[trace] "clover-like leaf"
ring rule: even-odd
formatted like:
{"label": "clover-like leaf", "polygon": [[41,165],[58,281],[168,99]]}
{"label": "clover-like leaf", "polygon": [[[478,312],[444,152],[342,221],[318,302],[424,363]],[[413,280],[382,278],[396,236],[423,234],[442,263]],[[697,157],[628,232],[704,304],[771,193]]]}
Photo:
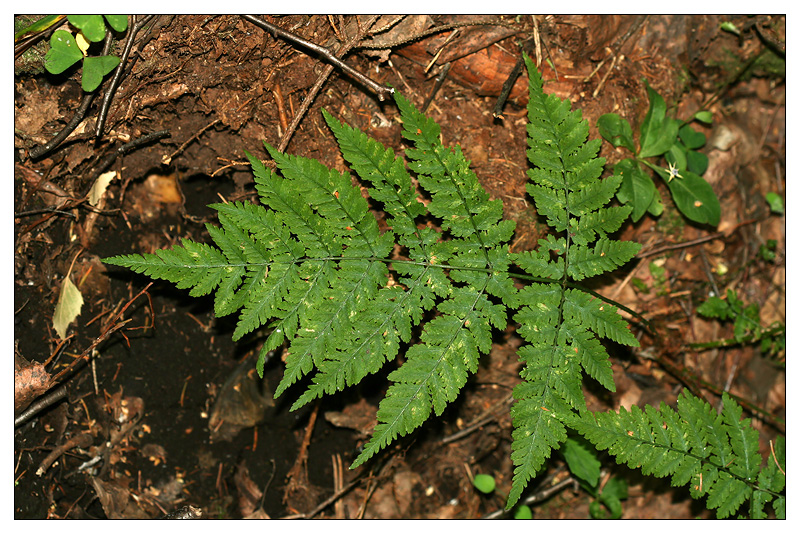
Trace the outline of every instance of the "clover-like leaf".
{"label": "clover-like leaf", "polygon": [[693,150],[702,147],[706,141],[706,137],[703,133],[695,131],[689,124],[684,124],[678,131],[681,140],[687,148]]}
{"label": "clover-like leaf", "polygon": [[58,30],[52,34],[50,41],[50,50],[46,53],[45,60],[45,67],[47,71],[53,74],[60,74],[82,59],[83,55],[74,38],[68,31]]}
{"label": "clover-like leaf", "polygon": [[90,56],[85,58],[83,66],[83,71],[81,84],[84,91],[91,92],[95,90],[102,83],[103,77],[115,69],[120,64],[120,59],[115,56]]}
{"label": "clover-like leaf", "polygon": [[103,40],[105,36],[106,30],[104,19],[101,15],[69,15],[67,18],[71,25],[80,30],[86,38],[88,40],[92,42],[99,42]]}
{"label": "clover-like leaf", "polygon": [[126,30],[128,25],[128,15],[103,15],[108,23],[114,30],[118,32],[122,32]]}

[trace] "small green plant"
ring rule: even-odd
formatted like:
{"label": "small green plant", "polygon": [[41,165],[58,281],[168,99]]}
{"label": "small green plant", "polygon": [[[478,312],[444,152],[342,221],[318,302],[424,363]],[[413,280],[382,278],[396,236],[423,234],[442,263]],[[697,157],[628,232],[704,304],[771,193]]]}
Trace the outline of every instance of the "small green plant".
{"label": "small green plant", "polygon": [[762,352],[772,357],[777,357],[782,360],[785,355],[786,334],[785,329],[785,324],[776,323],[766,327],[761,324],[760,315],[760,307],[755,303],[746,304],[739,299],[734,289],[727,289],[726,299],[715,296],[709,298],[697,308],[697,312],[704,317],[718,319],[722,321],[733,321],[734,327],[734,335],[732,339],[689,345],[693,348],[712,348],[750,343],[760,343]]}
{"label": "small green plant", "polygon": [[[488,495],[493,493],[496,488],[496,481],[491,475],[485,474],[477,474],[473,479],[472,483],[475,488],[482,493]],[[530,507],[524,504],[521,504],[514,507],[512,517],[515,519],[532,519],[533,515]]]}
{"label": "small green plant", "polygon": [[784,209],[783,200],[781,196],[774,192],[770,192],[765,195],[766,202],[770,205],[770,211],[774,214],[782,215],[784,213]]}
{"label": "small green plant", "polygon": [[[697,150],[705,145],[705,136],[692,128],[690,123],[695,120],[706,123],[711,123],[711,114],[707,111],[699,111],[686,123],[666,116],[666,105],[664,99],[647,84],[650,106],[640,128],[639,147],[635,143],[631,126],[627,120],[614,113],[605,114],[598,119],[598,129],[603,138],[616,147],[622,146],[634,154],[633,158],[623,159],[615,165],[614,172],[622,177],[622,183],[617,193],[617,200],[632,207],[631,220],[638,221],[647,211],[656,216],[662,215],[663,207],[661,196],[646,168],[648,168],[664,180],[679,211],[694,222],[716,226],[720,218],[720,204],[712,188],[702,177],[708,166],[708,158]],[[664,157],[667,167],[655,165],[649,159]]]}
{"label": "small green plant", "polygon": [[[434,414],[439,417],[477,371],[479,356],[490,351],[493,331],[506,331],[509,315],[523,343],[519,350],[521,382],[513,388],[511,459],[515,467],[506,507],[512,510],[530,480],[565,439],[573,423],[594,436],[583,390],[584,375],[613,392],[613,372],[603,340],[636,347],[639,343],[611,301],[580,286],[582,281],[613,271],[636,255],[641,245],[612,238],[630,215],[631,206],[609,206],[624,177],[618,174],[602,179],[605,160],[597,156],[602,141],[588,139],[589,125],[567,101],[544,93],[541,75],[526,56],[529,79],[528,127],[529,192],[538,212],[552,230],[535,251],[509,252],[515,222],[502,219],[502,201],[489,199],[459,147],[443,146],[440,127],[397,92],[395,98],[403,125],[408,164],[374,139],[322,112],[350,168],[368,186],[368,195],[385,212],[387,230],[381,231],[360,188],[348,174],[328,169],[316,160],[283,154],[266,144],[279,173],[248,154],[261,204],[242,202],[213,204],[221,226],[206,225],[213,245],[184,240],[180,245],[151,254],[128,254],[103,260],[155,278],[168,280],[195,297],[215,293],[214,307],[217,317],[240,312],[233,335],[236,341],[264,326],[269,329],[256,366],[262,374],[266,353],[285,344],[285,370],[275,393],[276,398],[309,375],[291,410],[354,385],[392,361],[388,391],[378,407],[376,428],[350,468],[358,467],[402,436],[410,434]],[[682,478],[703,467],[702,458],[683,465]],[[601,414],[594,426],[616,432],[616,425]],[[647,457],[648,464],[660,465],[659,448]],[[416,174],[418,189],[412,181],[409,169]],[[731,470],[725,463],[717,471]]]}
{"label": "small green plant", "polygon": [[622,501],[628,498],[627,483],[624,479],[617,477],[611,477],[601,486],[601,464],[593,447],[585,440],[578,436],[569,436],[562,446],[560,450],[572,475],[577,479],[579,484],[592,498],[589,509],[592,518],[599,519],[618,519],[622,517]]}
{"label": "small green plant", "polygon": [[69,24],[78,30],[74,36],[71,31],[57,30],[52,34],[50,41],[50,48],[45,55],[45,69],[52,74],[60,74],[82,60],[82,70],[81,85],[84,91],[91,92],[98,88],[105,76],[111,72],[119,65],[120,59],[114,55],[94,56],[87,55],[87,51],[91,43],[97,43],[103,41],[106,35],[106,23],[118,33],[127,30],[128,18],[124,15],[68,15]]}
{"label": "small green plant", "polygon": [[768,239],[765,244],[760,245],[759,249],[757,254],[759,258],[766,262],[774,262],[776,258],[777,241],[773,239]]}

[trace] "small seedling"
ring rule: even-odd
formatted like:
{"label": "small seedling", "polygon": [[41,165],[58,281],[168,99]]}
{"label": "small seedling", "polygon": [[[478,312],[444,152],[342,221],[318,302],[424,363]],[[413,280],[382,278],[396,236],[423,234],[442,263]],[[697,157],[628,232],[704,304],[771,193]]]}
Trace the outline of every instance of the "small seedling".
{"label": "small seedling", "polygon": [[622,516],[622,506],[621,501],[627,498],[627,484],[624,480],[612,477],[601,487],[600,473],[601,465],[593,446],[584,439],[570,435],[564,443],[560,450],[572,475],[577,479],[579,484],[592,498],[589,509],[591,517],[597,519],[603,519],[607,518],[618,519]]}
{"label": "small seedling", "polygon": [[[488,495],[494,492],[496,488],[496,481],[491,475],[485,474],[477,474],[473,479],[473,485],[480,492]],[[532,519],[533,515],[531,509],[526,505],[522,504],[515,507],[513,511],[513,519]]]}
{"label": "small seedling", "polygon": [[105,76],[114,70],[120,64],[120,59],[114,55],[94,56],[87,55],[90,45],[101,41],[106,37],[106,23],[116,31],[121,32],[127,30],[127,16],[121,15],[71,15],[67,17],[69,23],[79,31],[74,35],[70,31],[58,30],[53,33],[50,40],[50,48],[45,57],[45,69],[52,74],[60,74],[82,60],[82,71],[81,86],[85,92],[91,92],[97,89]]}
{"label": "small seedling", "polygon": [[763,326],[760,319],[760,307],[755,303],[746,304],[739,299],[734,289],[728,289],[725,299],[713,296],[697,308],[697,312],[704,317],[734,322],[734,338],[730,339],[690,345],[694,348],[710,348],[760,342],[762,352],[774,357],[785,351],[785,343],[786,337],[785,324],[775,323],[767,327]]}
{"label": "small seedling", "polygon": [[493,492],[496,488],[496,484],[495,479],[491,475],[485,474],[479,474],[474,477],[473,482],[473,486],[481,492],[485,494],[489,494]]}
{"label": "small seedling", "polygon": [[[661,196],[646,168],[658,175],[665,181],[680,212],[692,221],[717,226],[720,218],[720,204],[712,188],[702,177],[708,166],[708,158],[697,150],[705,145],[705,135],[694,130],[689,123],[695,120],[705,123],[711,123],[711,113],[704,110],[697,112],[686,122],[667,117],[665,100],[647,84],[650,107],[640,128],[639,147],[637,151],[630,123],[615,113],[605,114],[598,119],[598,129],[603,138],[616,147],[624,147],[634,154],[633,158],[624,159],[615,165],[614,173],[622,176],[622,184],[616,195],[619,202],[632,207],[631,219],[637,222],[647,211],[656,216],[662,215],[663,207]],[[660,166],[648,160],[663,157],[669,167]]]}
{"label": "small seedling", "polygon": [[775,214],[782,215],[784,212],[784,208],[783,201],[780,195],[774,192],[770,192],[765,195],[765,199],[769,205],[772,213]]}

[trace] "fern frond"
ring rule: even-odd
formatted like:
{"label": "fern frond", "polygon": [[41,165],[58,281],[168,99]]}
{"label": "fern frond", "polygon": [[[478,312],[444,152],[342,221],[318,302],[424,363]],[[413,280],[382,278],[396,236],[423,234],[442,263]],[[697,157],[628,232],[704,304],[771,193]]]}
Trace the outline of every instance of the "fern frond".
{"label": "fern frond", "polygon": [[521,375],[525,381],[513,390],[518,403],[512,408],[513,433],[512,459],[516,467],[506,508],[514,506],[528,482],[537,472],[553,449],[566,438],[565,414],[586,411],[582,389],[582,371],[613,391],[613,380],[607,354],[597,338],[606,338],[621,344],[639,346],[615,308],[580,290],[568,289],[566,284],[611,271],[631,259],[639,250],[639,244],[613,241],[607,234],[617,230],[628,215],[629,208],[607,208],[621,182],[618,176],[600,180],[605,159],[597,157],[600,140],[588,140],[588,122],[582,119],[580,111],[571,111],[569,102],[544,93],[542,78],[526,55],[529,78],[528,130],[528,158],[534,166],[528,173],[531,183],[526,185],[539,213],[559,235],[540,240],[538,252],[520,254],[517,259],[519,266],[534,276],[546,276],[557,282],[549,284],[533,284],[518,294],[522,308],[514,317],[521,325],[517,330],[530,345],[522,346],[518,353],[524,365]]}
{"label": "fern frond", "polygon": [[[460,148],[443,145],[439,125],[419,112],[397,92],[395,98],[410,146],[404,151],[409,164],[361,132],[323,113],[347,163],[385,214],[389,230],[381,232],[364,195],[349,174],[331,170],[315,160],[284,154],[265,144],[277,168],[275,172],[248,153],[261,205],[237,202],[214,205],[221,227],[207,226],[213,245],[186,241],[171,250],[112,258],[105,261],[170,281],[198,296],[214,292],[217,315],[240,313],[233,335],[235,341],[264,326],[271,330],[256,364],[262,373],[265,354],[286,342],[284,375],[275,392],[276,398],[306,376],[308,385],[291,409],[356,384],[400,356],[403,361],[387,376],[392,383],[378,409],[376,430],[351,467],[356,467],[396,440],[422,425],[432,414],[441,415],[477,370],[479,357],[490,350],[493,329],[505,330],[510,311],[526,344],[519,349],[522,382],[514,388],[512,459],[516,467],[507,506],[514,506],[528,481],[566,436],[565,421],[586,410],[581,381],[585,374],[613,391],[612,369],[600,339],[636,346],[637,342],[614,307],[574,287],[574,282],[612,271],[637,254],[638,244],[616,242],[611,236],[628,216],[629,208],[607,207],[620,184],[619,176],[600,180],[605,160],[598,157],[600,140],[588,140],[588,123],[565,101],[544,94],[539,75],[527,57],[530,83],[529,134],[530,183],[526,186],[538,211],[555,232],[540,240],[538,250],[515,254],[508,251],[516,223],[503,219],[502,202],[488,197]],[[742,434],[723,456],[749,452],[751,436]],[[520,291],[511,278],[516,266],[536,281]],[[758,473],[774,488],[781,477],[774,471]],[[745,474],[753,471],[748,455],[738,468]],[[656,466],[659,473],[671,470],[673,463]],[[416,174],[416,188],[408,170]]]}
{"label": "fern frond", "polygon": [[719,519],[733,515],[747,502],[747,516],[754,518],[765,518],[764,506],[771,502],[778,517],[785,517],[785,495],[781,495],[785,485],[785,452],[781,438],[775,457],[768,457],[765,466],[761,467],[762,459],[758,453],[758,436],[748,419],[740,419],[743,411],[728,395],[723,395],[723,412],[719,414],[707,403],[684,390],[679,398],[677,412],[662,402],[659,410],[647,405],[644,411],[634,405],[629,412],[622,407],[619,412],[594,413],[584,412],[569,421],[569,426],[582,434],[600,450],[606,449],[617,461],[648,475],[659,477],[671,476],[671,485],[678,486],[690,485],[690,492],[693,498],[707,497],[707,507],[717,510]]}
{"label": "fern frond", "polygon": [[[436,284],[436,295],[445,298],[436,305],[440,315],[426,324],[419,342],[408,350],[405,363],[389,375],[392,385],[380,405],[377,415],[378,422],[369,441],[351,466],[355,468],[394,440],[418,427],[433,413],[440,415],[465,384],[469,373],[476,372],[479,355],[490,349],[492,327],[503,328],[505,323],[506,305],[516,303],[516,291],[507,273],[512,256],[506,248],[514,228],[514,221],[502,221],[502,204],[498,201],[491,201],[458,147],[445,147],[440,140],[440,130],[437,124],[420,113],[398,93],[396,99],[404,125],[403,136],[415,144],[406,151],[421,187],[431,195],[428,212],[440,218],[442,228],[450,232],[452,239],[409,248],[411,262],[449,265],[450,276]],[[502,304],[491,303],[489,295],[501,298]]]}

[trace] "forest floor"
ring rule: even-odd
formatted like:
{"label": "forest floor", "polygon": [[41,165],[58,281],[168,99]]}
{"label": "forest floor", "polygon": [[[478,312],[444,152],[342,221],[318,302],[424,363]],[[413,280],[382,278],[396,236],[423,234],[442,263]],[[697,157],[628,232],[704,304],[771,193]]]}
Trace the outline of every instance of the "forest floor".
{"label": "forest floor", "polygon": [[[321,402],[290,413],[293,389],[272,403],[270,391],[283,373],[279,357],[268,363],[263,384],[253,372],[253,359],[265,337],[262,333],[232,343],[235,318],[214,318],[212,297],[196,299],[170,285],[149,280],[101,264],[102,257],[171,247],[182,239],[208,240],[205,224],[216,222],[208,203],[256,199],[245,150],[265,160],[264,142],[339,170],[347,169],[320,111],[324,109],[400,153],[403,147],[397,107],[337,68],[327,76],[327,59],[237,16],[154,16],[136,35],[123,77],[113,93],[108,75],[71,136],[45,153],[39,151],[75,117],[84,99],[78,67],[56,76],[40,70],[48,37],[14,62],[14,316],[15,386],[28,391],[27,399],[15,399],[15,417],[33,400],[55,395],[60,400],[14,428],[15,518],[155,518],[190,505],[206,517],[471,518],[500,516],[511,481],[509,394],[519,380],[518,337],[512,330],[498,335],[475,376],[447,412],[356,471],[347,468],[369,436],[388,370]],[[748,342],[695,350],[687,344],[733,338],[732,323],[701,318],[695,310],[711,294],[733,289],[744,303],[757,305],[761,326],[785,325],[785,216],[771,211],[765,194],[785,195],[785,17],[760,16],[420,16],[382,17],[299,16],[263,16],[266,21],[335,52],[347,44],[346,63],[379,84],[392,86],[422,109],[441,126],[445,145],[460,144],[486,191],[504,204],[504,216],[517,222],[512,251],[532,250],[545,229],[526,193],[526,75],[518,77],[499,119],[493,115],[501,89],[524,49],[541,64],[546,91],[570,100],[592,127],[590,138],[600,137],[595,126],[600,115],[615,112],[630,121],[636,133],[649,107],[645,81],[666,99],[670,117],[687,118],[702,108],[713,112],[713,124],[692,124],[707,137],[708,170],[704,176],[720,199],[722,219],[717,227],[692,224],[677,211],[664,184],[658,181],[665,212],[624,225],[618,236],[644,245],[628,269],[592,288],[645,316],[661,335],[639,332],[641,348],[612,353],[616,393],[585,388],[592,409],[674,402],[684,387],[718,405],[723,390],[743,399],[760,437],[763,458],[777,435],[785,435],[786,401],[785,350]],[[671,489],[668,479],[649,479],[602,456],[604,475],[624,478],[629,488],[623,518],[679,518],[714,517],[683,488]],[[527,495],[548,495],[531,506],[535,518],[589,518],[590,495],[573,482],[561,456],[555,453],[544,472],[529,484]],[[54,312],[67,276],[82,294],[83,306],[62,340],[53,325]],[[498,487],[491,496],[477,492],[470,481],[477,472],[494,475]],[[603,142],[608,174],[627,153]],[[113,180],[98,200],[90,194],[100,174],[114,171]],[[105,95],[112,96],[100,140],[94,137]],[[719,30],[725,20],[740,28],[740,36]],[[112,45],[120,56],[131,28]]]}

